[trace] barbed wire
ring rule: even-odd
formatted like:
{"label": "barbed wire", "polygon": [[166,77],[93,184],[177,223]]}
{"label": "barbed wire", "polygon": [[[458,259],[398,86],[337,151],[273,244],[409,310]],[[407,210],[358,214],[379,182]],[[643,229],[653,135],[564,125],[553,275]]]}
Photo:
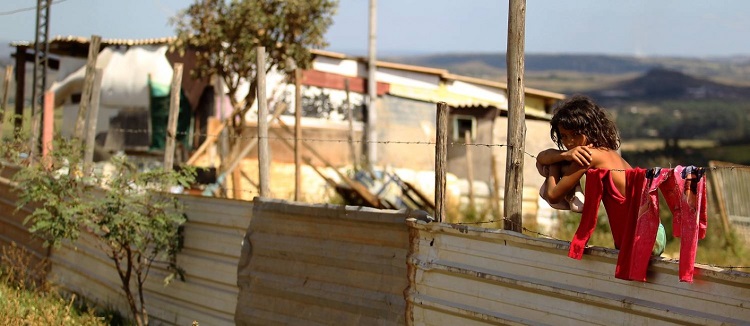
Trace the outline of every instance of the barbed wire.
{"label": "barbed wire", "polygon": [[[508,222],[513,225],[517,225],[517,222],[510,219],[504,218],[496,219],[487,221],[469,222],[463,222],[451,223],[449,224],[464,225],[471,225],[488,224],[502,222]],[[554,237],[525,227],[521,225],[522,230],[545,238],[561,241],[565,241],[566,240],[559,239]]]}

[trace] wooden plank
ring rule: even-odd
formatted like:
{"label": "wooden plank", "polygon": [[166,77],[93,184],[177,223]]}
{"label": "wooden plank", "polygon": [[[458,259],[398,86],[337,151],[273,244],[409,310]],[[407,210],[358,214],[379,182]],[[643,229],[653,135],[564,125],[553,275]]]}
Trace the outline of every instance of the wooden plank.
{"label": "wooden plank", "polygon": [[[257,71],[256,75],[257,81],[257,86],[256,90],[257,94],[258,110],[258,153],[260,196],[267,198],[271,196],[270,187],[270,170],[271,154],[268,141],[268,119],[267,121],[268,112],[266,96],[266,76],[265,72],[266,62],[265,55],[266,57],[265,47],[257,47]],[[239,186],[235,184],[235,189]]]}
{"label": "wooden plank", "polygon": [[435,217],[439,223],[445,220],[446,188],[447,158],[448,132],[448,122],[449,108],[446,102],[437,102],[437,109],[436,143],[435,156]]}
{"label": "wooden plank", "polygon": [[509,105],[508,112],[508,140],[505,183],[504,210],[504,229],[522,232],[522,213],[523,173],[525,142],[524,87],[524,57],[526,0],[510,0],[509,10],[507,47],[508,51],[507,60],[507,76]]}
{"label": "wooden plank", "polygon": [[167,131],[164,158],[164,170],[169,171],[173,170],[176,139],[177,119],[179,114],[180,102],[180,94],[182,81],[183,67],[183,63],[175,63],[173,73],[170,90],[170,106],[167,127]]}

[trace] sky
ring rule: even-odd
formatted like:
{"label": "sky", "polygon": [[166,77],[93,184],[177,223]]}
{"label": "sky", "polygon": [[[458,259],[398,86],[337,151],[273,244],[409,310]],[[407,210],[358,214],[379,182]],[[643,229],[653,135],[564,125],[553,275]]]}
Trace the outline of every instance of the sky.
{"label": "sky", "polygon": [[[750,56],[750,0],[632,0],[624,1],[602,0],[527,0],[525,51],[531,53],[603,54],[649,56],[709,57],[741,55]],[[507,37],[508,0],[378,0],[377,5],[377,56],[447,53],[506,52]],[[53,0],[50,16],[50,36],[64,35],[85,36],[96,34],[106,38],[138,39],[174,36],[174,27],[168,22],[178,11],[187,7],[193,0]],[[353,55],[366,55],[368,46],[368,16],[369,0],[340,0],[338,10],[325,37],[330,44],[327,50]],[[34,40],[36,0],[1,0],[0,8],[0,41]]]}

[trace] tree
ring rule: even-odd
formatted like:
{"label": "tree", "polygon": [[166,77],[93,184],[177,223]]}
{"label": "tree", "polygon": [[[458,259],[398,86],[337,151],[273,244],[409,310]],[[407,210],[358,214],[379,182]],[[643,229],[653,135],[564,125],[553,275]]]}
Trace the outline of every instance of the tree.
{"label": "tree", "polygon": [[83,231],[93,236],[99,248],[109,257],[117,271],[131,314],[139,326],[149,324],[143,288],[152,266],[156,263],[164,266],[170,273],[164,281],[168,282],[176,276],[182,277],[182,270],[176,265],[175,256],[180,247],[180,227],[186,219],[179,201],[171,195],[162,191],[173,185],[188,186],[194,175],[194,170],[184,169],[178,172],[161,169],[141,172],[124,157],[114,156],[111,162],[111,173],[94,173],[88,177],[81,176],[80,157],[74,153],[75,143],[58,139],[50,157],[38,163],[27,165],[14,175],[14,179],[18,184],[19,208],[33,202],[40,204],[24,221],[34,235],[44,239],[46,245],[58,246],[64,241],[76,241]]}
{"label": "tree", "polygon": [[[267,66],[263,67],[268,73],[274,67],[289,74],[294,68],[308,68],[312,58],[309,48],[322,48],[328,44],[324,40],[324,34],[332,22],[332,18],[338,4],[336,0],[197,0],[193,4],[172,19],[177,31],[177,39],[174,43],[173,50],[184,52],[189,49],[195,49],[197,58],[196,67],[193,72],[195,77],[204,78],[215,76],[221,79],[227,86],[227,92],[233,107],[232,122],[237,133],[241,127],[245,115],[254,103],[256,98],[256,63],[257,47],[262,46],[267,49]],[[249,91],[242,101],[237,99],[243,80],[251,81]]]}

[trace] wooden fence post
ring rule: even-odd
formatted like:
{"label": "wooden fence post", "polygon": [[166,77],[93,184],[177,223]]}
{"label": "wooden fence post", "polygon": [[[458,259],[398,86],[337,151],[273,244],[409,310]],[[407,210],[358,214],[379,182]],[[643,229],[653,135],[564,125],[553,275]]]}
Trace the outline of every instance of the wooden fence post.
{"label": "wooden fence post", "polygon": [[[101,85],[103,76],[103,71],[101,68],[97,68],[95,74],[92,90],[90,107],[90,111],[88,119],[88,128],[86,136],[84,155],[84,167],[89,167],[93,162],[96,132],[98,121],[99,105]],[[87,170],[87,174],[92,170]]]}
{"label": "wooden fence post", "polygon": [[14,130],[14,138],[19,139],[22,128],[24,111],[25,93],[25,80],[26,64],[27,46],[18,46],[16,52],[16,65],[15,78],[16,82],[15,105],[15,113],[13,118]]}
{"label": "wooden fence post", "polygon": [[446,188],[447,148],[448,140],[448,122],[449,108],[446,102],[437,102],[437,109],[436,143],[435,156],[435,217],[438,222],[442,222],[445,218]]}
{"label": "wooden fence post", "polygon": [[5,124],[6,117],[6,113],[8,109],[8,103],[9,95],[8,97],[10,83],[12,82],[13,69],[13,65],[8,65],[5,72],[3,92],[2,99],[2,110],[0,110],[0,141],[3,141],[3,131]]}
{"label": "wooden fence post", "polygon": [[504,229],[522,233],[523,167],[524,160],[523,155],[525,150],[524,83],[523,78],[524,72],[525,23],[526,0],[509,0],[509,11],[506,64],[508,73],[507,78],[509,104],[508,113],[508,141],[505,186],[504,208],[505,214]]}
{"label": "wooden fence post", "polygon": [[90,98],[94,81],[96,65],[101,41],[101,37],[97,35],[92,35],[89,45],[88,59],[87,59],[85,76],[76,124],[74,131],[74,139],[82,140],[84,134],[85,126],[88,115],[88,107],[90,103]]}
{"label": "wooden fence post", "polygon": [[344,80],[345,94],[345,109],[347,113],[348,127],[348,140],[350,148],[352,158],[352,162],[354,171],[358,171],[358,165],[360,164],[360,160],[358,155],[354,141],[355,137],[353,123],[353,115],[350,98],[350,83],[348,78]]}
{"label": "wooden fence post", "polygon": [[257,71],[256,75],[257,81],[258,124],[258,153],[260,197],[267,198],[270,196],[269,174],[270,170],[270,154],[268,140],[268,119],[267,121],[268,112],[266,96],[266,76],[265,72],[266,66],[265,51],[265,47],[257,47]]}
{"label": "wooden fence post", "polygon": [[295,190],[294,201],[301,201],[301,184],[302,180],[301,173],[301,146],[302,131],[301,127],[302,107],[301,81],[302,77],[302,72],[300,68],[295,69],[295,143],[294,150],[295,172]]}
{"label": "wooden fence post", "polygon": [[175,63],[172,81],[170,91],[170,106],[167,127],[167,131],[164,158],[164,171],[170,171],[173,169],[176,138],[177,120],[179,114],[181,85],[183,70],[183,63]]}
{"label": "wooden fence post", "polygon": [[474,178],[473,167],[473,152],[471,136],[471,131],[466,130],[464,136],[465,140],[466,152],[467,170],[469,205],[469,211],[473,212],[476,211],[475,203],[475,199],[473,185]]}

